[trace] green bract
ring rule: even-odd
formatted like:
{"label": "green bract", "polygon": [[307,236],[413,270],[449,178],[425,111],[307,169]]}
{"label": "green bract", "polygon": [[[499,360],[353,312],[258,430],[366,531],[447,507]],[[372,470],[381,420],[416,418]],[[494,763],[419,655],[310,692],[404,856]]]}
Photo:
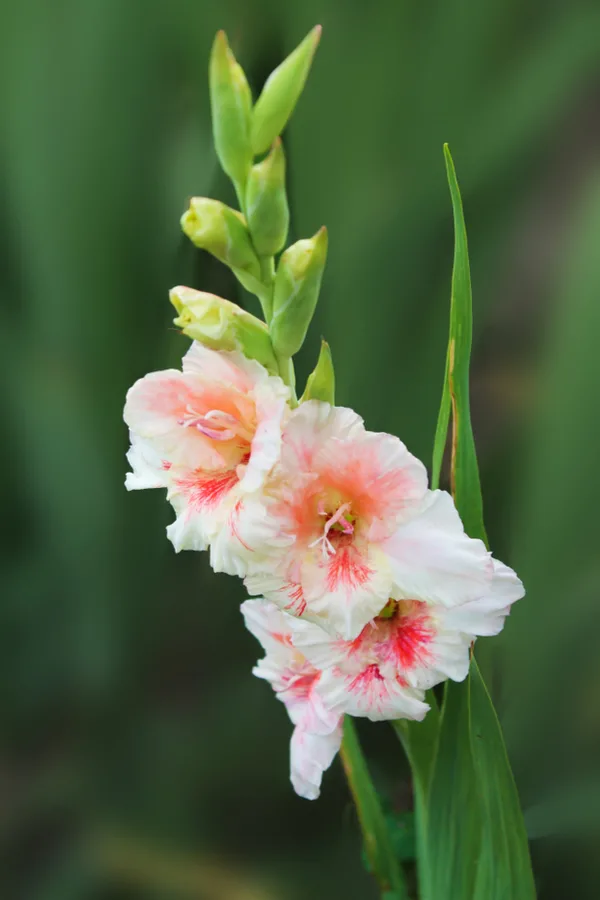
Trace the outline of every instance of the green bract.
{"label": "green bract", "polygon": [[301,43],[269,76],[255,105],[252,116],[251,135],[252,148],[255,155],[265,152],[277,136],[281,135],[291,115],[304,86],[321,33],[321,26],[315,26]]}
{"label": "green bract", "polygon": [[217,200],[199,197],[191,199],[189,208],[181,219],[182,230],[196,246],[209,252],[222,262],[235,269],[241,270],[256,278],[260,277],[260,264],[254,250],[244,218],[241,214]]}
{"label": "green bract", "polygon": [[170,290],[170,299],[178,314],[173,323],[187,336],[213,349],[220,350],[238,350],[248,358],[255,359],[272,372],[277,372],[277,365],[267,327],[264,323],[235,304],[215,295],[180,286]]}
{"label": "green bract", "polygon": [[328,239],[326,227],[322,227],[313,238],[299,241],[287,249],[281,257],[275,280],[271,326],[272,341],[277,354],[284,357],[292,357],[298,352],[303,343],[318,300],[319,291],[326,260]]}
{"label": "green bract", "polygon": [[323,339],[321,346],[319,357],[315,368],[307,380],[306,387],[300,402],[311,400],[317,400],[329,403],[333,405],[335,401],[335,377],[332,357],[329,345]]}
{"label": "green bract", "polygon": [[223,169],[234,182],[243,186],[252,162],[252,153],[250,141],[250,131],[252,102],[250,89],[243,70],[236,61],[229,47],[225,33],[221,30],[215,38],[211,54],[209,72],[211,109],[214,140],[217,155]]}
{"label": "green bract", "polygon": [[256,251],[260,256],[273,256],[281,251],[287,238],[289,223],[289,210],[285,186],[285,157],[280,137],[275,139],[270,152],[263,161],[253,166],[248,177],[246,193],[246,212],[248,224]]}

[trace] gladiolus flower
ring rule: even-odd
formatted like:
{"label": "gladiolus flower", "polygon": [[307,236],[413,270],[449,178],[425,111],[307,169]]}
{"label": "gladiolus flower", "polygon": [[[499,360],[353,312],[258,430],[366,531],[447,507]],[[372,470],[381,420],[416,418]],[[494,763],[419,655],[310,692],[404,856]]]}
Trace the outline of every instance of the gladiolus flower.
{"label": "gladiolus flower", "polygon": [[367,624],[353,641],[334,639],[313,623],[298,620],[293,630],[294,645],[322,674],[319,685],[320,696],[330,710],[376,720],[404,718],[422,719],[429,707],[424,701],[424,691],[447,679],[463,681],[469,670],[471,644],[477,636],[495,634],[500,631],[511,604],[524,595],[522,584],[513,571],[495,560],[489,594],[481,599],[450,608],[417,600],[390,600],[379,616]]}
{"label": "gladiolus flower", "polygon": [[340,747],[342,736],[342,721],[339,713],[331,712],[323,703],[318,690],[321,673],[311,665],[293,643],[293,631],[299,620],[281,611],[276,605],[260,600],[247,600],[241,607],[247,627],[265,649],[266,655],[252,670],[255,675],[270,682],[277,696],[285,705],[294,727],[290,748],[291,781],[296,792],[307,800],[319,797],[322,774],[331,764]]}
{"label": "gladiolus flower", "polygon": [[171,370],[152,373],[137,381],[128,393],[123,417],[130,428],[132,447],[127,455],[133,471],[126,478],[127,489],[167,487],[169,499],[177,512],[177,520],[166,530],[176,550],[211,548],[211,563],[215,569],[241,575],[245,573],[244,544],[234,539],[236,523],[247,499],[261,487],[280,454],[282,425],[287,409],[288,389],[278,377],[272,376],[255,360],[249,360],[237,352],[214,351],[194,342],[183,360],[183,371]]}
{"label": "gladiolus flower", "polygon": [[366,431],[361,418],[351,410],[309,400],[292,413],[283,434],[282,458],[266,488],[261,507],[243,525],[244,539],[256,552],[246,583],[251,594],[263,595],[295,615],[305,617],[347,640],[355,639],[367,623],[379,614],[391,597],[417,599],[450,607],[483,597],[489,590],[494,567],[483,543],[467,537],[449,494],[428,491],[426,470],[401,441],[391,435]]}

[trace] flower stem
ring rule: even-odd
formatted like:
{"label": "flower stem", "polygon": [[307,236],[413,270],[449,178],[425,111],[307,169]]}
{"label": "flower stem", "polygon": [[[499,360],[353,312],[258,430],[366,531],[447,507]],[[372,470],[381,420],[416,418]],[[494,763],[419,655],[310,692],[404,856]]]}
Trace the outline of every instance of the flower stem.
{"label": "flower stem", "polygon": [[401,866],[395,856],[390,836],[378,795],[372,782],[353,722],[347,715],[344,720],[343,735],[340,756],[357,811],[369,864],[382,892],[382,897],[398,900],[408,900],[408,894]]}
{"label": "flower stem", "polygon": [[284,383],[290,387],[291,391],[291,403],[292,407],[296,407],[298,405],[296,392],[295,389],[296,382],[294,365],[292,359],[288,357],[283,357],[276,354],[280,376]]}
{"label": "flower stem", "polygon": [[274,268],[274,261],[273,257],[260,257],[261,275],[261,280],[265,290],[264,298],[261,299],[266,322],[269,326],[272,315],[273,299],[273,286],[275,269]]}

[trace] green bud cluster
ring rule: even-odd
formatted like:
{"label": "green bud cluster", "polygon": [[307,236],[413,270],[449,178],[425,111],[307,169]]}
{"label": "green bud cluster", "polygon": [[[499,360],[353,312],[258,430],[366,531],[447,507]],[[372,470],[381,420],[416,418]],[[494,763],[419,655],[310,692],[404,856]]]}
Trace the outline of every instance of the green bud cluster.
{"label": "green bud cluster", "polygon": [[[286,249],[290,218],[286,187],[286,161],[281,136],[302,93],[321,34],[321,26],[316,26],[284,61],[269,76],[255,104],[245,73],[234,56],[223,30],[217,33],[211,52],[209,68],[210,97],[215,150],[221,166],[233,183],[240,209],[236,210],[216,200],[195,196],[181,219],[182,229],[195,246],[205,250],[229,267],[243,286],[260,299],[265,323],[228,301],[187,288],[174,288],[170,297],[178,313],[175,323],[188,336],[216,349],[238,350],[278,373],[293,389],[295,382],[292,358],[301,348],[316,307],[327,254],[327,232],[323,226],[312,238],[300,240]],[[321,399],[333,402],[334,385],[333,366],[328,346],[323,343],[317,367],[308,380],[303,399]]]}

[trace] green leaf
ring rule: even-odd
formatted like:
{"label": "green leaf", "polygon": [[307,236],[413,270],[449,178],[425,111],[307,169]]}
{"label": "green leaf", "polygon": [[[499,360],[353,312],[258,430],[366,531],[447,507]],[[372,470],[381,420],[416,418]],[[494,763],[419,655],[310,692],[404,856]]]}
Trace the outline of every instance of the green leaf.
{"label": "green leaf", "polygon": [[474,657],[468,681],[469,697],[469,729],[472,754],[481,803],[482,819],[481,844],[473,896],[474,900],[532,900],[536,895],[524,821],[518,794],[508,758],[500,725],[490,696]]}
{"label": "green leaf", "polygon": [[474,886],[480,846],[482,817],[469,741],[468,694],[465,685],[449,681],[445,685],[436,758],[433,766],[425,819],[425,857],[418,862],[422,900],[470,900]]}
{"label": "green leaf", "polygon": [[[523,817],[498,718],[474,657],[466,684],[446,683],[435,757],[427,788],[428,766],[426,754],[409,743],[407,751],[414,772],[417,802],[420,889],[423,900],[533,900],[535,892]],[[443,146],[454,217],[455,248],[452,278],[450,328],[445,380],[434,445],[433,480],[437,487],[448,425],[452,419],[451,462],[452,493],[468,535],[486,541],[478,466],[470,416],[469,371],[472,336],[472,300],[467,238],[461,197],[448,145]]]}
{"label": "green leaf", "polygon": [[316,367],[307,379],[306,387],[300,402],[302,402],[313,399],[323,401],[333,405],[335,401],[335,376],[331,352],[328,343],[322,339],[320,352]]}
{"label": "green leaf", "polygon": [[340,755],[348,783],[353,796],[363,835],[364,847],[370,870],[376,878],[384,896],[394,900],[409,900],[401,867],[397,860],[393,843],[379,798],[372,782],[359,742],[352,719],[347,715],[344,719],[344,731]]}
{"label": "green leaf", "polygon": [[436,436],[436,451],[442,438],[441,429],[448,422],[450,407],[452,412],[451,472],[452,492],[466,531],[472,537],[478,537],[487,542],[483,520],[483,507],[476,452],[471,423],[469,392],[469,373],[472,338],[472,298],[467,236],[461,197],[452,158],[447,143],[444,151],[448,180],[452,202],[455,234],[455,245],[451,292],[450,331],[447,358],[446,378]]}

